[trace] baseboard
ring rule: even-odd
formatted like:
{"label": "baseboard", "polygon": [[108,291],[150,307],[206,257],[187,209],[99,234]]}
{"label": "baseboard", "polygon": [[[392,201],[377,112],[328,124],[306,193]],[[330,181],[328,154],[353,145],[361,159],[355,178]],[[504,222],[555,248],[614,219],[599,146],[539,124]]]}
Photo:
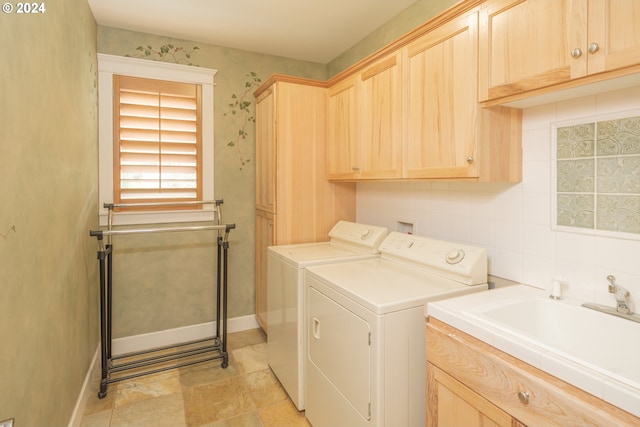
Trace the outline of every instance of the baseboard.
{"label": "baseboard", "polygon": [[[163,346],[204,338],[215,335],[216,329],[216,322],[208,322],[206,323],[177,328],[116,339],[112,339],[112,355],[118,355]],[[100,363],[100,346],[99,344],[88,370],[68,427],[79,427],[89,395],[90,389],[89,385],[91,373],[97,363]],[[249,315],[228,319],[227,324],[227,333],[237,332],[252,329],[259,327],[254,315]]]}
{"label": "baseboard", "polygon": [[79,427],[81,424],[83,414],[89,397],[91,373],[92,373],[97,363],[99,364],[100,346],[99,343],[86,374],[84,381],[77,401],[69,423],[67,427]]}
{"label": "baseboard", "polygon": [[[215,335],[216,329],[216,322],[208,322],[200,324],[132,336],[128,337],[113,339],[112,344],[112,355],[117,355],[144,350],[152,348],[175,344],[182,342],[200,339]],[[228,319],[227,328],[228,333],[257,328],[259,327],[254,315]]]}

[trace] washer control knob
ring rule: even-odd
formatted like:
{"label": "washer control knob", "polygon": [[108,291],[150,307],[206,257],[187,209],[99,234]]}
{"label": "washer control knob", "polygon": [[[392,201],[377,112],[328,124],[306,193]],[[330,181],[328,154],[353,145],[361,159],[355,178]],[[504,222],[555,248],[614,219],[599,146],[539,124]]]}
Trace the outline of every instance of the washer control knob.
{"label": "washer control knob", "polygon": [[456,264],[460,262],[464,259],[465,254],[463,250],[461,249],[451,249],[446,255],[446,262],[449,264]]}

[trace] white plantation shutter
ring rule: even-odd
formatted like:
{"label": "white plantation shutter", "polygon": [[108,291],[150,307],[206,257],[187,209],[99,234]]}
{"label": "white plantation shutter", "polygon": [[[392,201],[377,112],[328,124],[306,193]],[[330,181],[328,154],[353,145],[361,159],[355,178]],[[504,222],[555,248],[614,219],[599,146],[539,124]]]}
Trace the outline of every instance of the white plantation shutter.
{"label": "white plantation shutter", "polygon": [[121,203],[183,201],[202,200],[201,85],[114,75],[114,203]]}

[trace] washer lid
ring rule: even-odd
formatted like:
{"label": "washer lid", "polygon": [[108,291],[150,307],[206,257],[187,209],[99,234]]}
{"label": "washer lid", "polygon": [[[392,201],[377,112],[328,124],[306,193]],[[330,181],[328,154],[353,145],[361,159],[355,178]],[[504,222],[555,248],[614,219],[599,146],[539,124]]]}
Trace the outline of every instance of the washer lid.
{"label": "washer lid", "polygon": [[268,254],[299,268],[304,268],[311,265],[322,264],[330,262],[342,262],[348,260],[356,260],[369,259],[375,257],[379,257],[379,253],[371,253],[353,248],[329,242],[320,242],[318,243],[312,243],[288,245],[271,246],[267,248]]}
{"label": "washer lid", "polygon": [[317,280],[323,284],[377,314],[383,314],[391,312],[424,305],[428,302],[462,294],[486,289],[486,285],[470,286],[413,266],[394,261],[378,258],[368,260],[337,264],[328,264],[309,267],[305,271],[305,277]]}

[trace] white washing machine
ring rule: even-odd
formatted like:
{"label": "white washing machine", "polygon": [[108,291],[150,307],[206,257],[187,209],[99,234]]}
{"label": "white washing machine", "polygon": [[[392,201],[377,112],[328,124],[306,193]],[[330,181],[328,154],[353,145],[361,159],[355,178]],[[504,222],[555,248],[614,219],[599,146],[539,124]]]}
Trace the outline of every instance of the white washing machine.
{"label": "white washing machine", "polygon": [[338,221],[329,233],[329,242],[273,246],[267,248],[267,331],[268,363],[298,409],[305,409],[305,370],[306,360],[305,347],[306,334],[304,309],[305,305],[304,269],[309,266],[327,263],[338,263],[375,258],[379,257],[378,247],[387,235],[387,228],[342,221]]}
{"label": "white washing machine", "polygon": [[461,294],[487,289],[487,253],[485,249],[404,234],[391,232],[380,246],[381,256],[375,259],[339,264],[315,266],[306,268],[308,345],[307,354],[306,417],[314,427],[409,427],[426,425],[426,393],[425,306],[427,302]]}

